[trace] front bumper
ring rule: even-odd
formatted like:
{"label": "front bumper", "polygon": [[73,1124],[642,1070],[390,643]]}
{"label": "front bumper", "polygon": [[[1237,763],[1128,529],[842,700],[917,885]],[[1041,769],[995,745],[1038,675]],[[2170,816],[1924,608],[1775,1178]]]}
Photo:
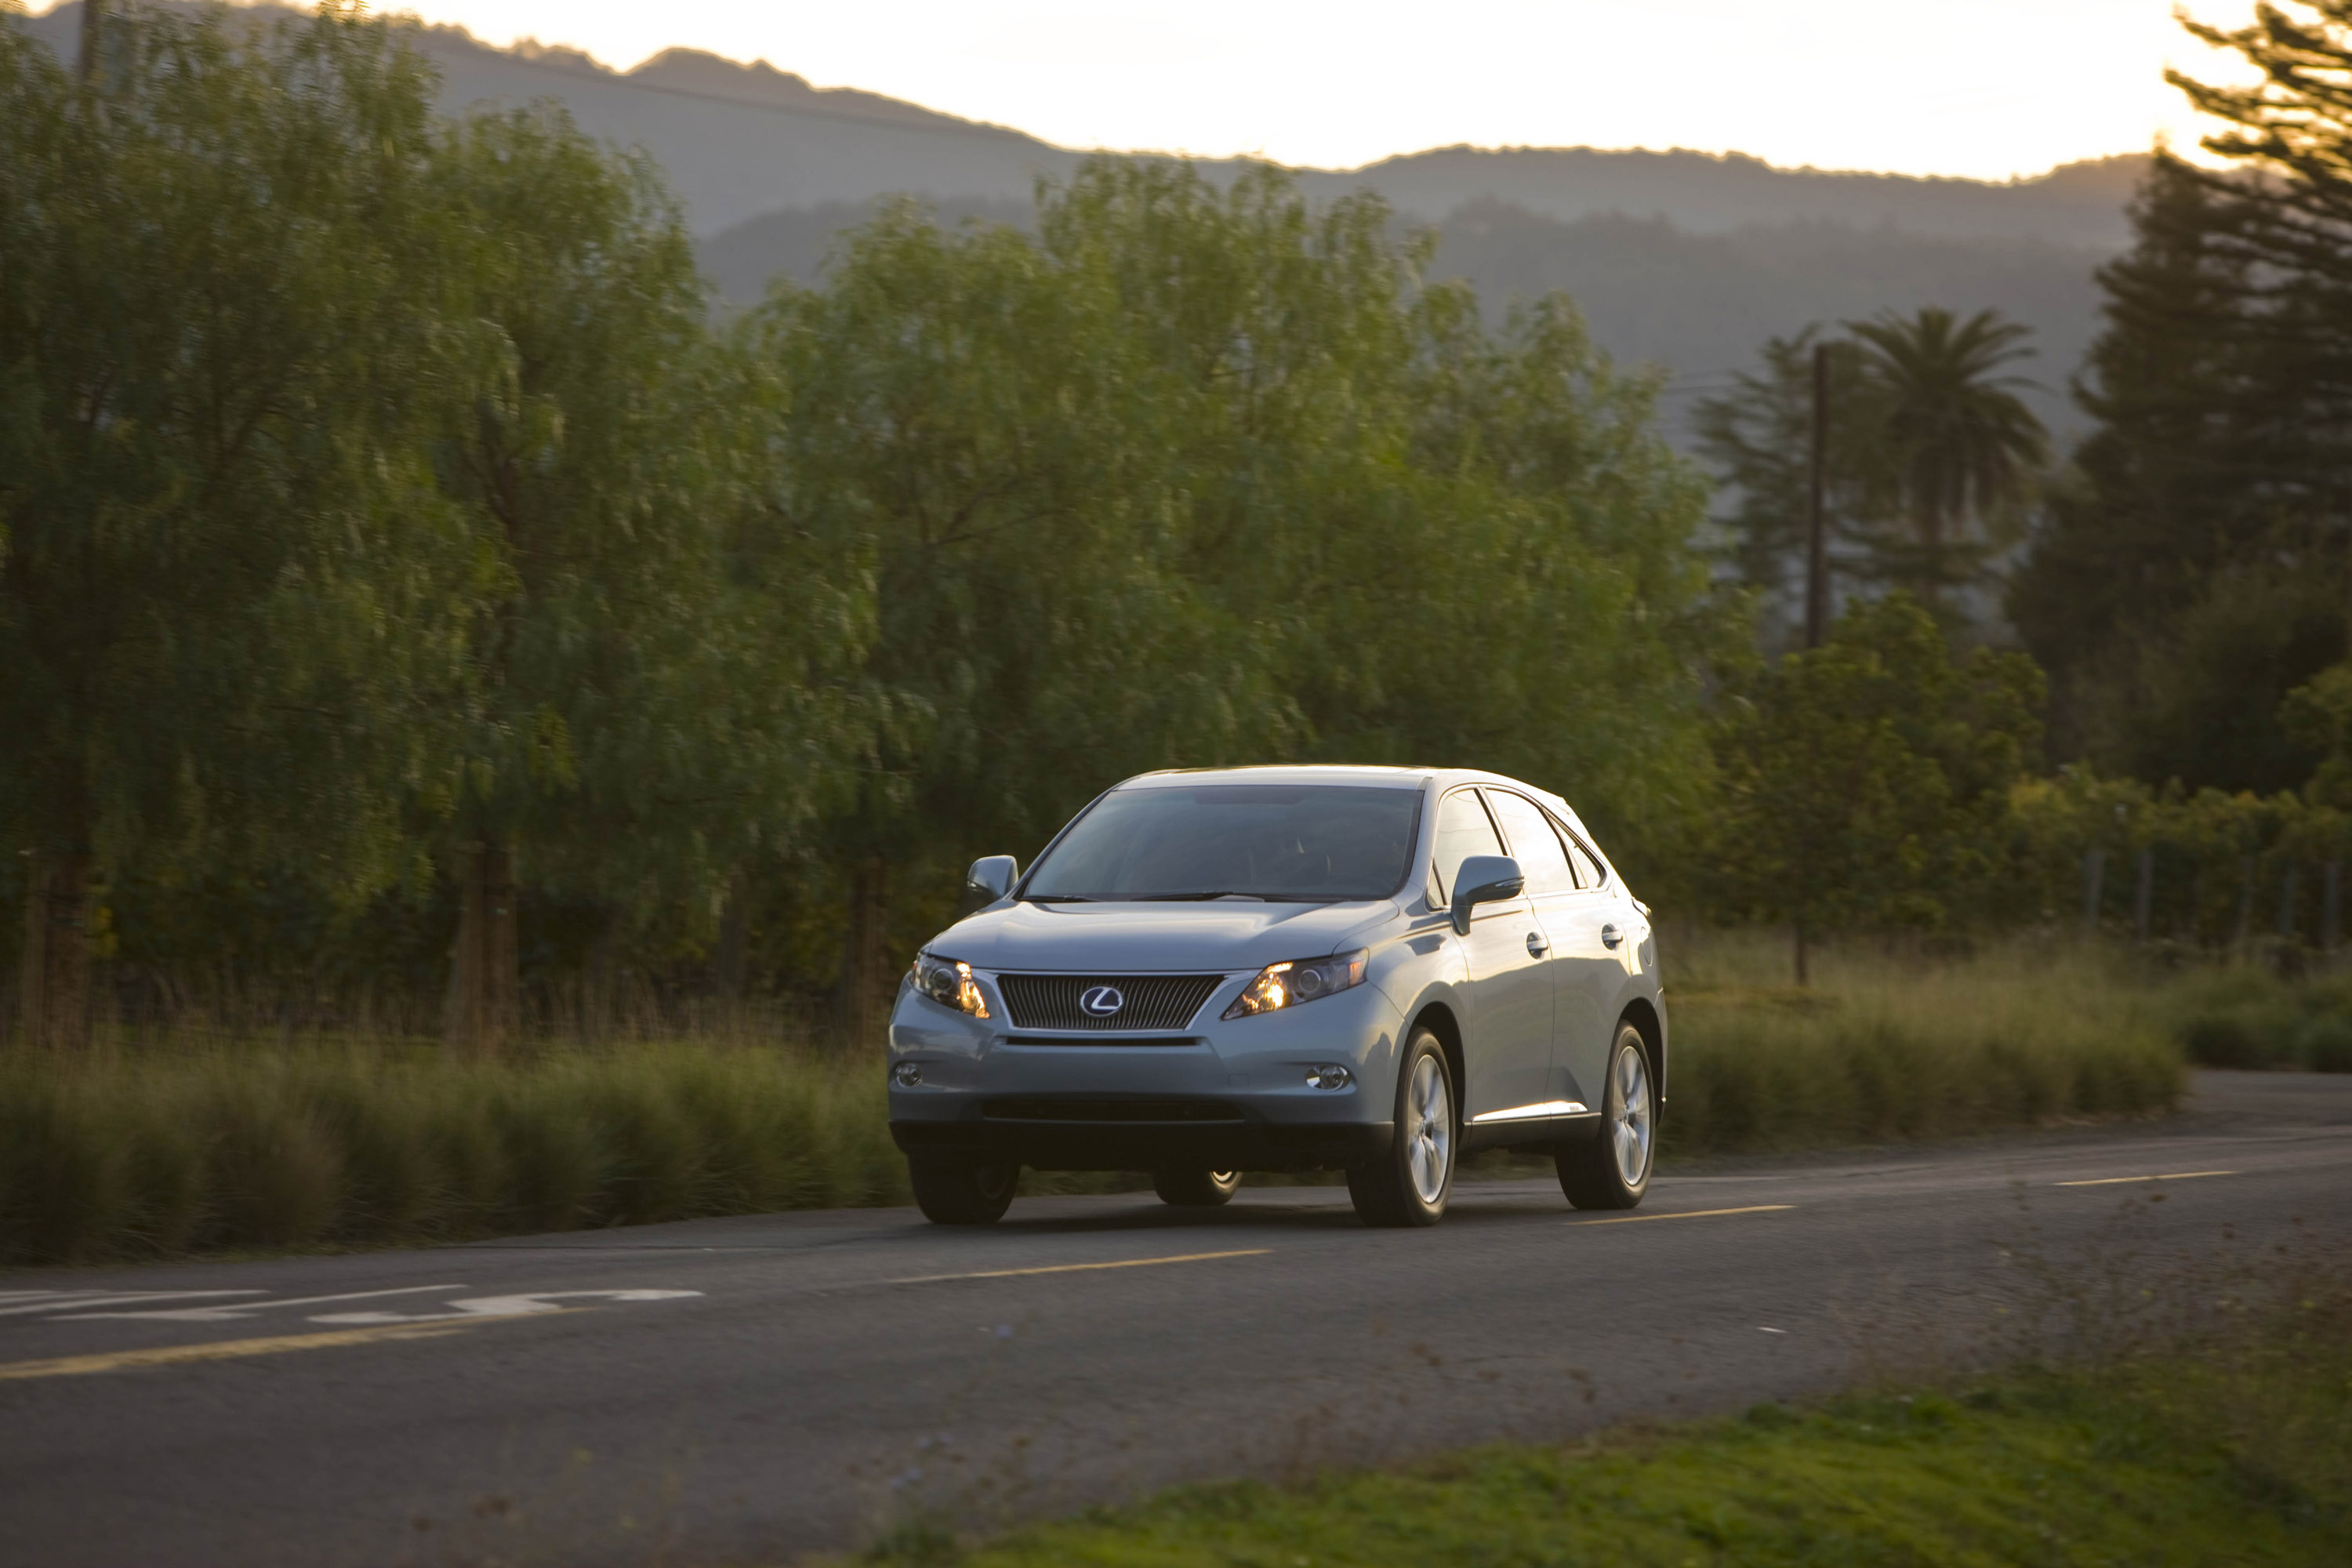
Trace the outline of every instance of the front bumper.
{"label": "front bumper", "polygon": [[[1369,985],[1273,1014],[1225,1022],[1218,1016],[1245,977],[1234,977],[1214,993],[1181,1033],[1117,1043],[1097,1037],[1013,1030],[994,1003],[991,1020],[975,1019],[902,985],[890,1026],[889,1119],[893,1138],[903,1151],[956,1150],[1043,1169],[1144,1170],[1171,1167],[1291,1171],[1339,1168],[1384,1153],[1391,1142],[1396,1051],[1403,1020],[1378,986]],[[1345,1065],[1352,1081],[1337,1090],[1309,1087],[1307,1069],[1328,1064]],[[896,1080],[901,1064],[911,1065],[919,1080],[910,1087]]]}
{"label": "front bumper", "polygon": [[[978,1117],[956,1121],[892,1120],[890,1131],[898,1147],[908,1153],[944,1151],[970,1153],[986,1161],[1052,1171],[1197,1169],[1222,1171],[1304,1171],[1341,1169],[1387,1154],[1392,1140],[1392,1123],[1284,1125],[1246,1121],[1148,1122],[1132,1120],[1031,1120]],[[1083,1114],[1084,1107],[1066,1107],[1066,1112]]]}

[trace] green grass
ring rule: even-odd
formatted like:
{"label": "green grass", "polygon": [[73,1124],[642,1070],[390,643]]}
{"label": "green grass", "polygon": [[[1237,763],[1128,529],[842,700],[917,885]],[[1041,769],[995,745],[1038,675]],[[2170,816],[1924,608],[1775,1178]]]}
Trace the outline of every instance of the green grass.
{"label": "green grass", "polygon": [[[887,1136],[879,1066],[872,1056],[780,1048],[769,1039],[535,1048],[494,1060],[471,1060],[415,1040],[353,1037],[259,1041],[170,1035],[74,1055],[0,1055],[0,1264],[97,1261],[225,1249],[396,1245],[711,1215],[908,1202],[903,1166]],[[1722,940],[1675,968],[1670,992],[1675,1052],[1664,1131],[1665,1157],[1929,1138],[2060,1119],[2160,1111],[2180,1092],[2182,1062],[2148,992],[2104,969],[1994,958],[1936,964],[1825,957],[1820,984],[1802,993],[1777,985],[1779,949]],[[1132,1176],[1028,1174],[1024,1191],[1102,1191],[1136,1185]]]}
{"label": "green grass", "polygon": [[1497,1446],[1396,1469],[1328,1476],[1294,1489],[1238,1482],[1173,1491],[1140,1505],[1027,1529],[971,1547],[938,1524],[905,1523],[867,1555],[870,1561],[985,1568],[1330,1568],[1334,1565],[1742,1565],[1895,1564],[1938,1568],[1998,1564],[2327,1565],[2352,1563],[2352,1299],[2338,1282],[2326,1298],[2294,1300],[2231,1332],[2151,1346],[2091,1367],[2032,1370],[1951,1388],[1843,1397],[1811,1411],[1760,1405],[1745,1416],[1659,1432],[1622,1432],[1570,1447]]}
{"label": "green grass", "polygon": [[2163,997],[2176,1034],[2190,1059],[2201,1066],[2242,1068],[2294,1068],[2326,1072],[2352,1072],[2352,977],[2334,976],[2290,983],[2265,969],[2244,965],[2184,976],[2166,986]]}

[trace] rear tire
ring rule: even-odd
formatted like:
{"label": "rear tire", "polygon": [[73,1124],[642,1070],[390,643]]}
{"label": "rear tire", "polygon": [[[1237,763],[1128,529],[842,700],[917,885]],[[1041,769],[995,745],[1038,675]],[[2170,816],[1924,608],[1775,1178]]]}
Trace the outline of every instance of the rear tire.
{"label": "rear tire", "polygon": [[1387,1227],[1432,1226],[1443,1217],[1450,1194],[1457,1137],[1454,1108],[1459,1099],[1441,1042],[1425,1027],[1412,1036],[1399,1071],[1392,1145],[1384,1155],[1349,1168],[1349,1190],[1358,1214],[1368,1226]]}
{"label": "rear tire", "polygon": [[1621,1023],[1611,1054],[1599,1135],[1559,1148],[1555,1153],[1556,1171],[1564,1195],[1576,1209],[1633,1209],[1643,1200],[1654,1169],[1656,1102],[1654,1074],[1646,1043],[1636,1026]]}
{"label": "rear tire", "polygon": [[1228,1203],[1241,1184],[1241,1172],[1187,1169],[1155,1171],[1153,1177],[1154,1189],[1163,1202],[1176,1206],[1217,1206]]}
{"label": "rear tire", "polygon": [[1020,1166],[1016,1163],[989,1163],[971,1154],[941,1151],[908,1154],[909,1177],[918,1206],[929,1221],[937,1225],[983,1226],[995,1224],[1006,1213],[1016,1189]]}

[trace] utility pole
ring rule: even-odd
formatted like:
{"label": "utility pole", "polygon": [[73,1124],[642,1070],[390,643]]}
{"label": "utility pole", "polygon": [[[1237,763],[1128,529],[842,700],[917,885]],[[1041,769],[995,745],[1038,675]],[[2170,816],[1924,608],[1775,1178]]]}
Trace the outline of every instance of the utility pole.
{"label": "utility pole", "polygon": [[1825,490],[1828,436],[1830,344],[1819,342],[1814,345],[1811,363],[1812,396],[1808,474],[1806,574],[1805,585],[1805,647],[1819,647],[1825,637],[1829,615],[1829,593],[1825,531]]}
{"label": "utility pole", "polygon": [[99,37],[103,19],[103,0],[83,0],[80,19],[79,72],[85,85],[94,79],[99,53]]}

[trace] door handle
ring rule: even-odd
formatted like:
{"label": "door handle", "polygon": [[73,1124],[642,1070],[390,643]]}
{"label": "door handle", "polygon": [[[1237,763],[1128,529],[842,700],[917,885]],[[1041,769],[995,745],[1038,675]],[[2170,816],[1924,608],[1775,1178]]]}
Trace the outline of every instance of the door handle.
{"label": "door handle", "polygon": [[1526,946],[1530,957],[1541,957],[1548,949],[1548,942],[1540,932],[1529,931],[1526,939]]}
{"label": "door handle", "polygon": [[1608,923],[1601,927],[1600,934],[1601,940],[1604,947],[1613,950],[1620,946],[1623,939],[1619,928],[1613,923]]}

